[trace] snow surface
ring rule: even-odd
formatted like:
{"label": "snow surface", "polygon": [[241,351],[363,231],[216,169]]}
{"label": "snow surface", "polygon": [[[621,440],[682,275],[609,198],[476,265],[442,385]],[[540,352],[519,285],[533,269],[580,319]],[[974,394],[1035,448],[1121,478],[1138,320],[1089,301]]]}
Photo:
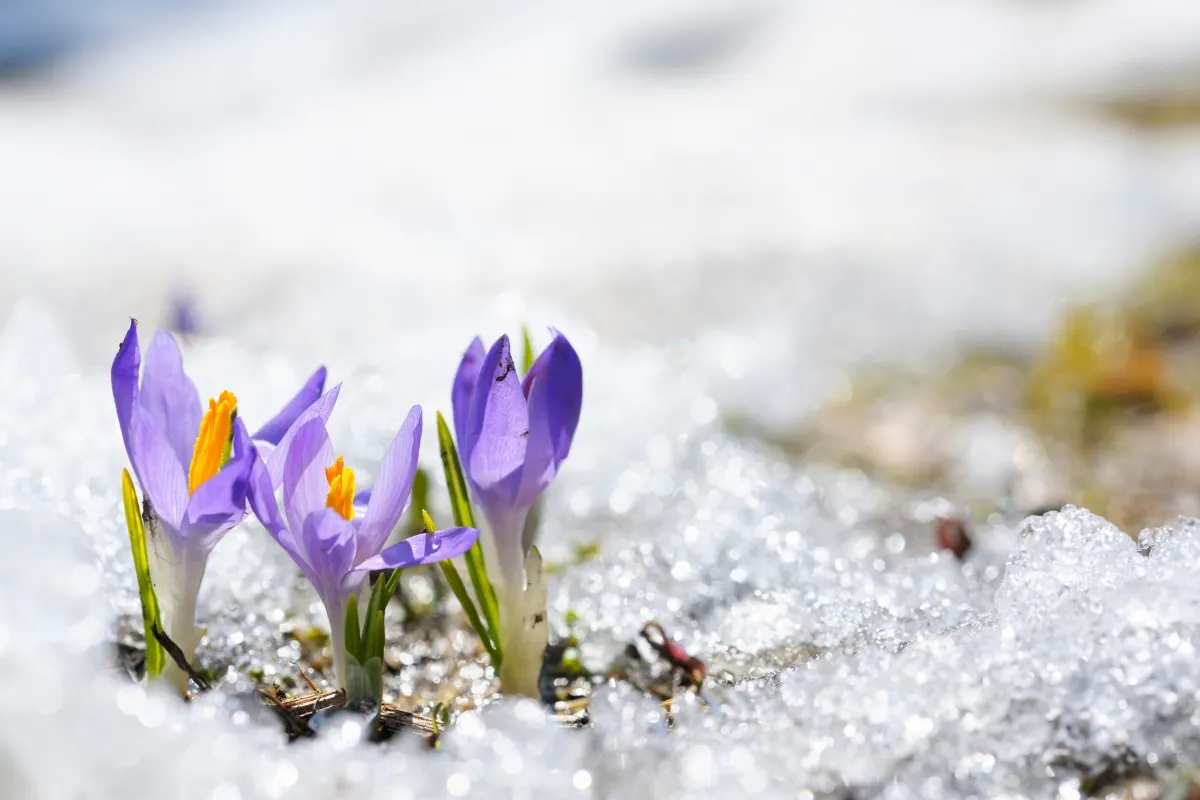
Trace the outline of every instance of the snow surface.
{"label": "snow surface", "polygon": [[[1200,603],[1192,566],[1200,555],[1200,523],[1144,534],[1143,546],[1087,511],[1071,509],[1015,524],[998,517],[977,531],[979,545],[963,564],[933,549],[931,521],[948,510],[939,498],[900,498],[858,474],[789,466],[770,453],[730,439],[713,424],[712,405],[693,387],[659,378],[669,368],[588,348],[588,411],[571,464],[546,509],[546,549],[553,554],[573,538],[604,537],[600,556],[569,571],[555,584],[551,615],[559,631],[568,608],[579,615],[585,662],[603,668],[649,619],[658,619],[711,668],[706,707],[689,697],[676,704],[669,729],[662,707],[622,685],[603,686],[593,700],[591,729],[561,730],[534,703],[506,701],[463,716],[438,753],[425,750],[416,736],[379,747],[358,745],[361,730],[352,722],[315,742],[287,746],[270,716],[231,684],[189,707],[166,694],[133,686],[109,663],[115,616],[136,612],[136,588],[119,519],[116,475],[123,461],[103,375],[81,375],[60,329],[46,310],[24,304],[0,341],[5,373],[24,376],[3,399],[0,434],[4,489],[2,519],[10,577],[0,584],[0,667],[13,689],[4,694],[0,742],[0,795],[13,798],[106,797],[618,797],[785,796],[850,787],[878,796],[1072,796],[1081,777],[1126,759],[1167,769],[1200,753],[1195,647],[1200,638]],[[245,525],[216,549],[202,595],[199,616],[219,643],[233,631],[267,642],[273,626],[250,623],[306,613],[295,569],[258,526]],[[372,427],[403,410],[381,398],[438,393],[454,366],[391,374],[373,397],[348,384],[333,420],[335,441],[348,443],[352,463],[384,440]],[[217,341],[188,349],[187,359],[204,392],[219,369],[256,405],[299,378],[260,356]],[[354,372],[346,362],[332,365],[335,375]]]}
{"label": "snow surface", "polygon": [[[796,466],[721,431],[719,409],[783,426],[841,385],[845,364],[909,358],[980,338],[1018,346],[1037,340],[1066,297],[1108,292],[1158,251],[1187,237],[1200,217],[1195,139],[1151,139],[1069,105],[1186,77],[1200,44],[1200,18],[1188,2],[627,2],[356,2],[262,7],[77,63],[39,81],[0,90],[0,307],[12,314],[0,341],[0,529],[8,572],[0,587],[0,797],[334,798],[339,797],[792,797],[845,791],[886,797],[1077,796],[1081,778],[1127,761],[1166,770],[1197,761],[1198,528],[1191,520],[1135,541],[1081,509],[1026,521],[999,515],[976,532],[979,544],[964,565],[933,552],[931,521],[951,509],[940,498],[900,495],[857,474]],[[127,683],[106,652],[118,619],[136,611],[136,593],[116,487],[124,460],[104,371],[132,313],[151,327],[177,284],[190,285],[218,338],[189,346],[186,363],[203,393],[234,389],[248,418],[268,413],[319,362],[347,386],[331,425],[350,462],[373,462],[411,402],[444,409],[457,358],[472,336],[552,321],[572,338],[586,363],[587,401],[576,448],[545,512],[547,554],[600,537],[601,555],[552,583],[553,624],[569,609],[580,615],[587,662],[603,665],[655,617],[722,680],[666,718],[660,705],[614,685],[594,697],[591,729],[560,730],[530,703],[507,701],[462,718],[437,753],[406,736],[383,748],[358,746],[356,728],[291,747],[234,684],[192,706]],[[307,613],[310,599],[260,528],[246,524],[215,551],[199,609],[215,646],[268,656],[277,617]]]}

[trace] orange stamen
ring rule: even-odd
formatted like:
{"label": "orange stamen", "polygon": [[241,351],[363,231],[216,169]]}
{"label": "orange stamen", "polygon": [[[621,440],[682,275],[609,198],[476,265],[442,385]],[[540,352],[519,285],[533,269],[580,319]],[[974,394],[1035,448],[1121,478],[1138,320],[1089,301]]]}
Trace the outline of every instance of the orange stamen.
{"label": "orange stamen", "polygon": [[202,419],[195,444],[188,476],[189,493],[194,493],[201,485],[214,476],[228,459],[229,451],[232,440],[232,427],[233,419],[236,414],[237,398],[230,392],[224,390],[216,401],[210,398],[209,408]]}
{"label": "orange stamen", "polygon": [[327,498],[326,505],[336,511],[346,520],[352,520],[354,515],[353,504],[355,492],[355,477],[353,469],[345,466],[343,457],[339,456],[334,463],[326,469],[326,475],[330,488]]}

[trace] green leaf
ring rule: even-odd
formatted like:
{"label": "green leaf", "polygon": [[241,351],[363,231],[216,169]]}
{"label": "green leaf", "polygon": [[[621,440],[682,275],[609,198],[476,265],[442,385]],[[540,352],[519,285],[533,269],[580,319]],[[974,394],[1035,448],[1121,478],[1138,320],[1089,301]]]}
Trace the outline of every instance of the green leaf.
{"label": "green leaf", "polygon": [[367,620],[362,647],[362,656],[368,660],[376,658],[382,659],[385,640],[385,621],[384,612],[380,610]]}
{"label": "green leaf", "polygon": [[142,610],[146,651],[146,673],[149,679],[160,675],[166,663],[165,652],[153,633],[155,628],[162,628],[159,609],[150,574],[146,539],[135,488],[128,470],[122,470],[122,497],[125,516],[130,539]]}
{"label": "green leaf", "polygon": [[495,641],[499,641],[500,624],[499,619],[499,608],[494,589],[487,575],[481,543],[477,540],[463,556],[476,595],[479,599],[484,618],[494,635]]}
{"label": "green leaf", "polygon": [[415,471],[410,497],[410,519],[405,527],[404,538],[422,532],[422,526],[421,511],[429,506],[429,481],[427,472],[423,468],[419,468]]}
{"label": "green leaf", "polygon": [[[346,693],[347,702],[361,697],[370,697],[380,700],[382,695],[381,686],[381,662],[377,659],[367,659],[366,663],[361,662],[354,654],[348,653],[347,658]],[[373,676],[372,669],[379,674]],[[376,692],[376,685],[380,690]]]}
{"label": "green leaf", "polygon": [[439,411],[437,415],[438,436],[440,452],[447,483],[453,515],[456,526],[477,527],[471,507],[467,488],[458,453],[450,431],[442,413]]}
{"label": "green leaf", "polygon": [[389,602],[391,598],[395,593],[398,588],[401,577],[401,569],[395,569],[390,574],[384,587],[384,603]]}
{"label": "green leaf", "polygon": [[[373,585],[366,611],[366,619],[368,622],[373,619],[376,613],[383,609],[390,597],[384,597],[385,587],[387,580],[382,577],[376,579]],[[367,635],[364,633],[364,640]]]}
{"label": "green leaf", "polygon": [[381,657],[371,657],[366,662],[362,668],[366,676],[370,689],[371,695],[378,703],[382,703],[383,692],[382,681],[383,662]]}
{"label": "green leaf", "polygon": [[[456,526],[477,527],[471,507],[466,484],[453,438],[442,414],[438,411],[437,420],[439,445]],[[477,540],[464,556],[471,582],[497,652],[499,652],[500,630],[499,610],[494,589],[487,574],[482,545]],[[427,519],[427,528],[432,531],[431,522]]]}
{"label": "green leaf", "polygon": [[346,625],[347,681],[347,699],[368,696],[382,702],[382,670],[385,639],[385,607],[389,598],[385,585],[388,581],[381,578],[375,581],[369,601],[366,621],[360,636],[358,621],[358,605],[356,596],[352,595],[347,604]]}
{"label": "green leaf", "polygon": [[[362,640],[360,628],[357,598],[355,594],[351,594],[348,599],[346,609],[345,618],[344,649],[347,654],[355,658],[359,658],[362,652]],[[334,641],[333,646],[338,648],[338,643]]]}
{"label": "green leaf", "polygon": [[532,368],[535,361],[535,355],[529,331],[527,325],[522,325],[523,352],[522,363],[522,375],[527,375]]}
{"label": "green leaf", "polygon": [[470,623],[487,650],[494,668],[499,669],[502,657],[499,649],[493,641],[491,631],[486,627],[477,610],[451,558],[438,562],[449,585],[469,619]]}

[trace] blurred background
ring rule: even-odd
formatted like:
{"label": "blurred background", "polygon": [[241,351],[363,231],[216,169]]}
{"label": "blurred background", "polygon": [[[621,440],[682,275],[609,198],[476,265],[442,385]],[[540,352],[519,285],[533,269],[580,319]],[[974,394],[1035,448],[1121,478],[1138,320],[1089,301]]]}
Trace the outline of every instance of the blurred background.
{"label": "blurred background", "polygon": [[[1200,230],[1200,17],[1193,0],[553,0],[0,0],[0,317],[23,297],[36,296],[63,315],[87,357],[102,367],[115,344],[113,320],[134,312],[170,323],[179,302],[208,328],[284,351],[308,348],[314,324],[367,333],[418,325],[428,315],[479,304],[539,322],[566,318],[617,348],[655,347],[702,378],[733,426],[833,460],[867,461],[902,480],[935,481],[955,470],[926,463],[948,435],[956,459],[992,448],[1017,472],[1032,463],[1002,430],[964,444],[933,418],[976,421],[980,409],[1038,440],[1056,474],[1052,440],[1087,458],[1080,491],[1034,493],[1048,502],[1089,490],[1103,472],[1093,452],[1097,409],[1185,408],[1187,370],[1175,366],[1200,306],[1194,243]],[[920,373],[921,397],[899,379],[864,390],[864,369]],[[1143,480],[1145,466],[1117,475],[1119,485]]]}

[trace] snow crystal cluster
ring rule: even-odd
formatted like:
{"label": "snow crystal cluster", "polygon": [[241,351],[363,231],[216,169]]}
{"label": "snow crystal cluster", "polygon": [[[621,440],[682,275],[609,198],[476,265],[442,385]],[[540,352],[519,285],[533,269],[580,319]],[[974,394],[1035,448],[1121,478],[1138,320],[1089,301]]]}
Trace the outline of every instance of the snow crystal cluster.
{"label": "snow crystal cluster", "polygon": [[[132,683],[115,664],[113,641],[138,602],[116,492],[122,454],[103,369],[77,363],[55,319],[23,305],[0,339],[0,362],[13,384],[0,398],[0,519],[7,575],[0,583],[0,671],[9,687],[0,696],[0,796],[16,800],[70,797],[302,798],[367,797],[702,797],[1078,795],[1083,786],[1189,765],[1200,752],[1200,681],[1194,669],[1200,602],[1193,566],[1200,557],[1200,527],[1189,521],[1133,539],[1084,510],[1070,509],[1024,520],[999,514],[975,527],[977,545],[962,563],[933,546],[933,520],[955,511],[941,498],[904,495],[855,473],[790,465],[773,453],[723,434],[712,406],[661,362],[588,346],[588,405],[576,455],[544,512],[548,558],[565,558],[574,542],[597,542],[600,554],[559,574],[552,584],[552,622],[561,633],[570,610],[586,666],[602,671],[633,642],[645,621],[656,620],[708,665],[710,679],[701,695],[683,695],[669,708],[620,681],[601,684],[591,700],[589,727],[567,730],[533,702],[503,700],[461,715],[437,751],[408,734],[381,745],[364,744],[361,721],[336,717],[316,740],[287,745],[274,716],[255,699],[240,665],[295,661],[278,634],[281,623],[311,616],[313,599],[260,528],[248,524],[217,550],[201,600],[200,622],[210,627],[204,656],[234,665],[215,691],[190,704]],[[363,454],[383,445],[387,418],[403,405],[385,398],[425,399],[438,408],[444,369],[380,372],[365,400],[347,383],[347,405],[336,413]],[[247,403],[271,403],[309,366],[209,342],[187,351],[197,374],[235,382]],[[335,376],[365,370],[349,362],[330,365]],[[438,354],[413,348],[417,362]]]}
{"label": "snow crystal cluster", "polygon": [[[971,521],[975,545],[961,562],[934,546],[937,519],[966,513],[944,498],[896,490],[859,474],[790,460],[726,430],[729,416],[780,429],[846,386],[845,364],[901,360],[976,340],[1028,345],[1055,320],[1063,295],[1106,291],[1200,220],[1200,146],[1184,133],[1147,141],[1093,106],[1193,76],[1200,21],[1191,0],[1109,0],[1091,3],[616,0],[610,3],[348,2],[257,4],[247,27],[233,17],[76,65],[2,96],[0,166],[8,196],[0,226],[1,319],[25,292],[49,297],[57,313],[19,304],[0,333],[0,680],[0,799],[171,797],[197,800],[470,797],[1076,797],[1148,773],[1164,779],[1198,762],[1199,526],[1190,520],[1134,538],[1081,509],[1028,518],[1016,508]],[[184,358],[203,396],[233,389],[248,420],[276,409],[319,362],[345,387],[329,427],[351,463],[375,464],[405,410],[419,401],[427,412],[422,463],[434,476],[435,518],[446,518],[430,416],[448,407],[452,372],[469,339],[551,321],[569,334],[585,365],[585,407],[574,450],[542,513],[546,561],[568,565],[550,579],[552,627],[578,635],[583,665],[605,672],[653,619],[709,668],[704,691],[680,696],[670,708],[619,680],[596,686],[585,728],[566,729],[532,701],[499,700],[460,715],[435,752],[417,735],[367,745],[360,719],[333,716],[316,739],[289,745],[252,685],[295,674],[309,655],[290,634],[323,623],[319,604],[289,560],[251,520],[216,548],[200,600],[201,662],[226,666],[215,690],[190,703],[130,682],[115,653],[137,645],[138,600],[118,489],[124,457],[105,370],[132,312],[149,327],[174,279],[190,280],[218,338],[189,342]],[[973,428],[963,469],[1006,475],[1012,433],[985,423]],[[467,665],[443,683],[481,697],[488,671]],[[527,309],[515,288],[553,303]],[[403,675],[387,687],[402,696],[415,684]]]}

